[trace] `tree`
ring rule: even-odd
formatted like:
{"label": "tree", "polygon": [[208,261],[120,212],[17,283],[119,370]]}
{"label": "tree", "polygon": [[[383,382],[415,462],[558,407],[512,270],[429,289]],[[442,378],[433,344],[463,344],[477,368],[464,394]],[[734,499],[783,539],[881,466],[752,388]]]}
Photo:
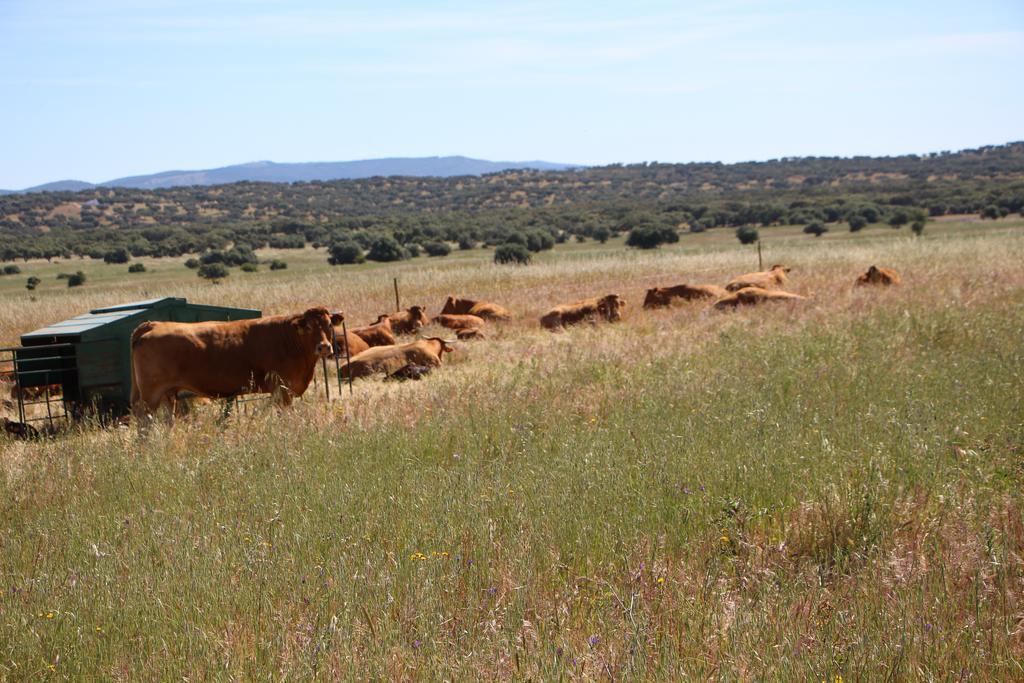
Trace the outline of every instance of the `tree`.
{"label": "tree", "polygon": [[287,269],[287,264],[284,260],[275,259],[271,261],[271,262],[269,267],[271,271],[274,271]]}
{"label": "tree", "polygon": [[856,214],[849,217],[848,221],[850,232],[857,232],[863,229],[867,225],[867,221],[861,214]]}
{"label": "tree", "polygon": [[816,221],[808,224],[802,231],[806,234],[811,234],[819,238],[824,233],[828,232],[828,228],[820,222]]}
{"label": "tree", "polygon": [[366,257],[370,260],[381,262],[389,262],[403,260],[409,257],[406,251],[393,237],[385,235],[377,238],[372,243]]}
{"label": "tree", "polygon": [[80,286],[84,284],[86,280],[86,276],[83,271],[78,271],[75,273],[70,275],[67,279],[67,287],[76,287]]}
{"label": "tree", "polygon": [[925,226],[925,222],[922,220],[915,220],[911,225],[911,229],[915,235],[919,237],[923,234]]}
{"label": "tree", "polygon": [[626,245],[632,247],[643,249],[653,249],[667,243],[674,243],[679,241],[678,231],[669,226],[647,223],[631,229],[626,240]]}
{"label": "tree", "polygon": [[3,275],[15,275],[21,273],[21,268],[17,265],[12,264],[4,266],[3,271]]}
{"label": "tree", "polygon": [[888,223],[892,228],[897,229],[901,228],[912,220],[908,211],[904,209],[896,209],[888,219]]}
{"label": "tree", "polygon": [[494,263],[499,264],[517,264],[526,265],[530,263],[531,258],[529,250],[523,245],[516,243],[506,243],[497,247],[494,253]]}
{"label": "tree", "polygon": [[30,291],[35,289],[41,281],[39,277],[33,276],[29,276],[31,277],[27,278],[26,287]]}
{"label": "tree", "polygon": [[198,259],[194,258],[190,258],[186,260],[184,265],[189,269],[198,269],[202,263]]}
{"label": "tree", "polygon": [[328,262],[332,265],[356,264],[365,262],[365,257],[361,248],[358,244],[351,240],[344,240],[330,245],[329,252]]}
{"label": "tree", "polygon": [[104,262],[108,264],[121,264],[126,263],[130,260],[131,256],[127,248],[123,247],[119,247],[106,252],[103,257]]}
{"label": "tree", "polygon": [[611,232],[608,228],[604,226],[599,227],[594,229],[592,233],[593,238],[597,240],[600,244],[605,244],[611,236]]}
{"label": "tree", "polygon": [[756,243],[759,239],[759,234],[757,229],[751,226],[741,226],[736,229],[737,239],[744,245]]}
{"label": "tree", "polygon": [[146,268],[144,264],[138,262],[129,266],[128,271],[130,273],[136,273],[145,272]]}
{"label": "tree", "polygon": [[441,257],[449,255],[451,251],[450,246],[444,242],[436,241],[433,241],[424,243],[423,247],[428,256],[433,257]]}
{"label": "tree", "polygon": [[555,244],[554,238],[547,232],[539,230],[529,232],[526,236],[526,245],[529,251],[536,252],[552,249]]}
{"label": "tree", "polygon": [[222,263],[209,263],[201,265],[197,273],[199,277],[209,280],[214,284],[218,284],[220,280],[229,276],[229,269]]}

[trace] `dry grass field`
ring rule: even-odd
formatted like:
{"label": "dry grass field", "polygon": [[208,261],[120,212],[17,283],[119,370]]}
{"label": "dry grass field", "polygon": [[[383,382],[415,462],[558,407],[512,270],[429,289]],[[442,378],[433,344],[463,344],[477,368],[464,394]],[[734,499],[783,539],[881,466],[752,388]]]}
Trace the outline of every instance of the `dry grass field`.
{"label": "dry grass field", "polygon": [[[125,265],[31,263],[0,282],[0,342],[14,343],[20,333],[101,305],[165,295],[283,313],[322,303],[360,324],[393,307],[391,277],[399,277],[404,304],[423,303],[435,315],[448,293],[498,301],[521,315],[482,342],[466,342],[424,381],[395,384],[365,379],[329,404],[313,389],[288,412],[259,406],[220,422],[215,406],[169,428],[83,429],[40,444],[0,440],[0,679],[404,679],[717,678],[747,680],[1018,679],[1024,676],[1024,221],[930,224],[923,239],[882,227],[810,238],[794,228],[763,229],[764,260],[792,265],[790,290],[811,300],[722,313],[694,303],[652,313],[640,309],[646,287],[682,283],[719,283],[756,268],[756,252],[725,232],[685,235],[679,245],[649,253],[590,243],[559,246],[527,267],[494,267],[486,250],[387,265],[329,268],[321,252],[282,252],[288,271],[232,274],[222,285],[205,284],[178,262],[145,261],[150,272],[128,276]],[[622,322],[551,334],[538,329],[537,316],[556,303],[615,292],[629,302]],[[851,286],[871,263],[898,269],[905,284],[884,290]],[[82,269],[87,285],[69,291],[55,273]],[[31,296],[22,285],[36,271],[45,283]]]}

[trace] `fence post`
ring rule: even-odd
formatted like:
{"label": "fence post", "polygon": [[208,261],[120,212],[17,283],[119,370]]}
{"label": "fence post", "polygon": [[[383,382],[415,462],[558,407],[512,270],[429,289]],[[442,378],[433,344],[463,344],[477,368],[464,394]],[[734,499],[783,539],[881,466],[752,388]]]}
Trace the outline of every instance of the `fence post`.
{"label": "fence post", "polygon": [[401,311],[399,292],[397,277],[393,279],[395,298],[395,311]]}
{"label": "fence post", "polygon": [[[342,323],[345,340],[345,346],[346,364],[350,366],[351,358],[347,335],[347,326],[343,318]],[[349,368],[348,382],[350,391],[350,398],[353,394],[353,388],[352,384],[353,380],[351,373],[351,368]],[[340,370],[339,372],[339,382],[340,380]]]}
{"label": "fence post", "polygon": [[761,242],[759,238],[757,242],[758,254],[758,270],[763,272]]}

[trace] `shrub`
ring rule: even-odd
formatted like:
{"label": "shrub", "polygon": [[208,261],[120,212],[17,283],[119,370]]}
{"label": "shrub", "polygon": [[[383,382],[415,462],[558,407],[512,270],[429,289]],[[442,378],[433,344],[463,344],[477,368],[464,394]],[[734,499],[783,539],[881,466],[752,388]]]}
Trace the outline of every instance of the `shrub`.
{"label": "shrub", "polygon": [[274,271],[287,269],[287,264],[284,260],[275,259],[271,261],[271,262],[269,267],[271,271]]}
{"label": "shrub", "polygon": [[757,229],[751,226],[741,226],[736,229],[737,239],[744,245],[756,243],[759,239],[759,234]]}
{"label": "shrub", "polygon": [[911,222],[911,217],[908,211],[902,209],[898,209],[892,213],[888,220],[888,224],[894,229],[898,229],[910,222]]}
{"label": "shrub", "polygon": [[804,227],[803,232],[806,234],[811,234],[819,238],[824,233],[828,232],[828,228],[820,222],[816,221],[810,223]]}
{"label": "shrub", "polygon": [[646,224],[635,227],[631,229],[626,240],[626,245],[632,247],[643,249],[653,249],[667,243],[674,243],[679,241],[679,236],[677,230],[668,226],[660,226],[652,224]]}
{"label": "shrub", "polygon": [[690,224],[689,228],[689,232],[694,233],[702,233],[706,231],[704,224],[699,221],[695,221]]}
{"label": "shrub", "polygon": [[497,264],[518,264],[525,265],[530,263],[531,259],[530,252],[524,245],[516,243],[507,243],[497,247],[494,253],[494,262]]}
{"label": "shrub", "polygon": [[607,227],[601,226],[602,227],[595,228],[592,233],[593,238],[602,244],[606,243],[611,236],[611,231]]}
{"label": "shrub", "polygon": [[38,285],[41,281],[39,277],[33,276],[29,276],[31,277],[27,278],[26,287],[29,290],[34,290]]}
{"label": "shrub", "polygon": [[468,237],[461,237],[458,241],[458,246],[460,250],[473,250],[476,246],[476,242],[472,238]]}
{"label": "shrub", "polygon": [[4,275],[16,275],[21,273],[21,268],[17,265],[5,265],[2,271]]}
{"label": "shrub", "polygon": [[443,242],[437,241],[424,243],[423,247],[428,256],[433,257],[441,257],[449,255],[451,251],[451,249],[449,245]]}
{"label": "shrub", "polygon": [[202,265],[198,270],[198,276],[211,281],[216,285],[222,279],[229,276],[229,269],[222,263],[208,263]]}
{"label": "shrub", "polygon": [[911,229],[915,235],[919,237],[923,234],[925,226],[925,222],[921,220],[916,220],[911,225]]}
{"label": "shrub", "polygon": [[863,229],[867,225],[867,221],[861,214],[851,215],[848,221],[850,232],[857,232]]}
{"label": "shrub", "polygon": [[981,217],[987,219],[996,219],[1000,217],[1000,211],[998,206],[994,205],[988,205],[983,209],[981,213]]}
{"label": "shrub", "polygon": [[106,252],[103,257],[104,262],[108,264],[120,264],[127,263],[131,257],[127,248],[123,247],[120,247]]}
{"label": "shrub", "polygon": [[415,242],[411,242],[406,244],[404,248],[409,258],[414,258],[419,256],[421,251],[420,245]]}
{"label": "shrub", "polygon": [[328,260],[329,264],[334,265],[356,264],[365,262],[365,256],[362,249],[358,244],[351,240],[344,240],[331,245],[329,249],[329,255]]}
{"label": "shrub", "polygon": [[80,286],[84,284],[86,280],[86,275],[82,271],[78,271],[75,273],[70,275],[67,279],[67,287],[75,287]]}
{"label": "shrub", "polygon": [[409,257],[408,253],[393,237],[387,236],[381,236],[374,240],[366,256],[367,259],[380,262],[389,262],[403,260]]}
{"label": "shrub", "polygon": [[535,229],[526,235],[526,245],[529,251],[536,252],[553,249],[555,243],[554,239],[549,233]]}
{"label": "shrub", "polygon": [[201,263],[198,258],[190,258],[185,261],[185,267],[189,269],[196,269],[200,267]]}
{"label": "shrub", "polygon": [[146,266],[142,263],[135,263],[130,265],[128,269],[128,273],[135,273],[146,272]]}
{"label": "shrub", "polygon": [[258,271],[258,264],[250,262],[244,262],[240,267],[241,271],[249,273]]}

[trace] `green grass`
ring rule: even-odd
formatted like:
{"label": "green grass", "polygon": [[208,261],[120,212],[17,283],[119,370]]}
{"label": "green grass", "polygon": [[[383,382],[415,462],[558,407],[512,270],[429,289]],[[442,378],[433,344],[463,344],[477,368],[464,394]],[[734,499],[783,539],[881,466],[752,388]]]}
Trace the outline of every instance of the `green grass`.
{"label": "green grass", "polygon": [[[831,680],[1021,678],[1024,532],[1020,503],[1024,402],[1024,289],[969,305],[937,306],[914,297],[821,324],[784,319],[776,325],[734,315],[693,344],[683,335],[664,341],[641,323],[543,338],[547,351],[507,358],[493,367],[458,362],[430,388],[400,386],[380,398],[371,420],[353,403],[300,402],[293,411],[240,416],[225,426],[204,418],[141,435],[132,430],[90,431],[49,444],[9,446],[0,491],[0,678],[33,679],[51,674],[80,679],[262,678],[680,678]],[[657,352],[630,354],[630,344],[650,344]],[[566,349],[569,343],[592,345],[582,353]]]}

